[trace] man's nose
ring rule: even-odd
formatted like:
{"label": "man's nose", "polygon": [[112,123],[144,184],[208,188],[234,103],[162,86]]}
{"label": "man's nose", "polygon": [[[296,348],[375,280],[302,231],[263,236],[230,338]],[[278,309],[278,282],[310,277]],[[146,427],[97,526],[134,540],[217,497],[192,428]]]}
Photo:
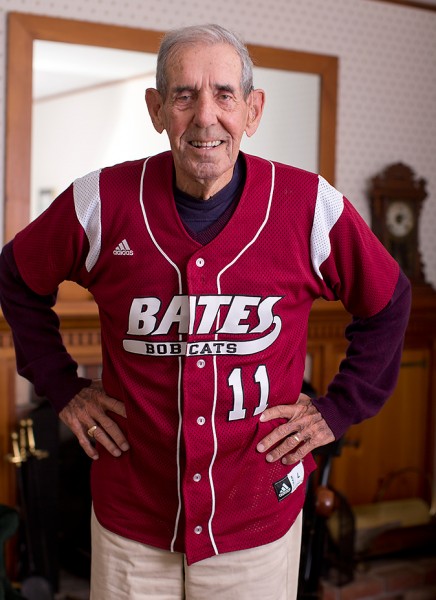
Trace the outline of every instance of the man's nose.
{"label": "man's nose", "polygon": [[199,127],[206,128],[213,125],[217,122],[217,108],[216,104],[211,96],[206,94],[200,94],[197,100],[195,108],[194,123]]}

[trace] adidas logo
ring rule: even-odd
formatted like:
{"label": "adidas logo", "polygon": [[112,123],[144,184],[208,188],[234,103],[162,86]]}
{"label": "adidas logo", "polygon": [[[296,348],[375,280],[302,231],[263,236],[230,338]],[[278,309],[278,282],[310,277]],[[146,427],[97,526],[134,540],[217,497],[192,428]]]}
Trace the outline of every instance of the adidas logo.
{"label": "adidas logo", "polygon": [[285,483],[284,482],[279,492],[279,498],[291,492],[291,488]]}
{"label": "adidas logo", "polygon": [[272,484],[276,495],[279,502],[285,499],[299,487],[303,483],[304,479],[304,467],[301,461],[295,466],[294,466],[290,473],[280,480]]}
{"label": "adidas logo", "polygon": [[117,247],[113,250],[113,254],[116,255],[133,255],[134,253],[130,248],[128,243],[126,239],[124,239],[121,243],[117,245]]}

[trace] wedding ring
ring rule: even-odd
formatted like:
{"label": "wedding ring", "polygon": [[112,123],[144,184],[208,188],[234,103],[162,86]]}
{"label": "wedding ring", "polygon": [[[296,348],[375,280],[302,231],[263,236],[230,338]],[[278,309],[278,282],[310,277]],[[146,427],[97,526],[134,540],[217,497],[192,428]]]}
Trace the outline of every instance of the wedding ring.
{"label": "wedding ring", "polygon": [[94,438],[95,432],[98,426],[97,425],[93,425],[92,427],[88,429],[87,433],[89,437]]}
{"label": "wedding ring", "polygon": [[300,443],[300,440],[296,434],[293,436],[297,444]]}

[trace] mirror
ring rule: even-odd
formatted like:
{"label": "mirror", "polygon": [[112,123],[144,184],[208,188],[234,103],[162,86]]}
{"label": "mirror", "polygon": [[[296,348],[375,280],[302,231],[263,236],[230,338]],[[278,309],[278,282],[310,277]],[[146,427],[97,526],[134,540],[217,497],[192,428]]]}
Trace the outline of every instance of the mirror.
{"label": "mirror", "polygon": [[[169,149],[167,134],[158,134],[153,127],[144,102],[144,89],[155,86],[156,54],[39,40],[35,40],[33,46],[33,79],[31,173],[31,220],[39,215],[62,190],[78,177],[100,167],[142,158]],[[286,70],[254,67],[254,86],[267,90],[267,102],[259,129],[251,138],[243,137],[241,148],[250,153],[317,172],[318,168],[318,150],[320,75]]]}
{"label": "mirror", "polygon": [[147,114],[144,93],[146,87],[154,86],[156,54],[40,40],[35,40],[33,46],[33,82],[31,168],[31,220],[40,214],[60,192],[78,177],[102,167],[126,161],[138,159],[169,149],[167,135],[160,135],[155,131]]}
{"label": "mirror", "polygon": [[[41,40],[77,45],[73,48],[77,54],[81,46],[92,46],[96,48],[114,49],[154,55],[158,48],[162,33],[138,29],[15,13],[10,13],[8,23],[8,54],[6,164],[5,234],[7,241],[31,219],[30,194],[32,165],[31,138],[36,136],[37,125],[33,123],[32,114],[33,60],[35,44]],[[266,89],[268,99],[271,94],[269,80],[284,72],[299,76],[306,72],[310,74],[309,80],[316,83],[314,130],[315,144],[311,159],[315,164],[299,165],[319,172],[330,181],[334,181],[337,67],[337,59],[333,57],[248,45],[257,68],[255,85]],[[295,164],[294,159],[282,154],[275,156],[265,150],[260,131],[252,139],[254,144],[258,138],[261,148],[257,150],[244,143],[243,150]],[[277,127],[281,133],[285,127],[289,127],[289,136],[279,136],[285,142],[293,136],[292,125],[284,126],[282,117],[276,124],[267,121],[263,123],[267,135]],[[51,192],[51,182],[38,183],[37,202],[47,202]],[[286,105],[271,113],[286,114]],[[79,174],[91,170],[93,166],[81,170]],[[148,118],[144,104],[144,121]],[[71,120],[77,121],[74,112]],[[137,157],[146,155],[145,150]],[[145,85],[141,82],[142,91]]]}

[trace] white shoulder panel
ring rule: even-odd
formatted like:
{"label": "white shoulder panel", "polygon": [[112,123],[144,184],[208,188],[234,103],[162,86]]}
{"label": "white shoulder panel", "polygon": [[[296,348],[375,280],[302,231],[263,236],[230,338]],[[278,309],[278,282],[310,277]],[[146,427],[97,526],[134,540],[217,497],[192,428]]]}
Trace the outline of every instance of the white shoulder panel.
{"label": "white shoulder panel", "polygon": [[90,247],[88,255],[85,264],[87,271],[91,271],[99,256],[101,247],[101,206],[99,184],[100,174],[101,170],[96,170],[74,181],[73,188],[75,209],[77,217],[87,236]]}
{"label": "white shoulder panel", "polygon": [[319,176],[319,181],[314,218],[311,235],[311,258],[313,267],[318,276],[323,279],[320,269],[321,264],[327,259],[331,251],[330,236],[330,231],[341,216],[344,206],[343,195],[330,185],[323,177]]}

